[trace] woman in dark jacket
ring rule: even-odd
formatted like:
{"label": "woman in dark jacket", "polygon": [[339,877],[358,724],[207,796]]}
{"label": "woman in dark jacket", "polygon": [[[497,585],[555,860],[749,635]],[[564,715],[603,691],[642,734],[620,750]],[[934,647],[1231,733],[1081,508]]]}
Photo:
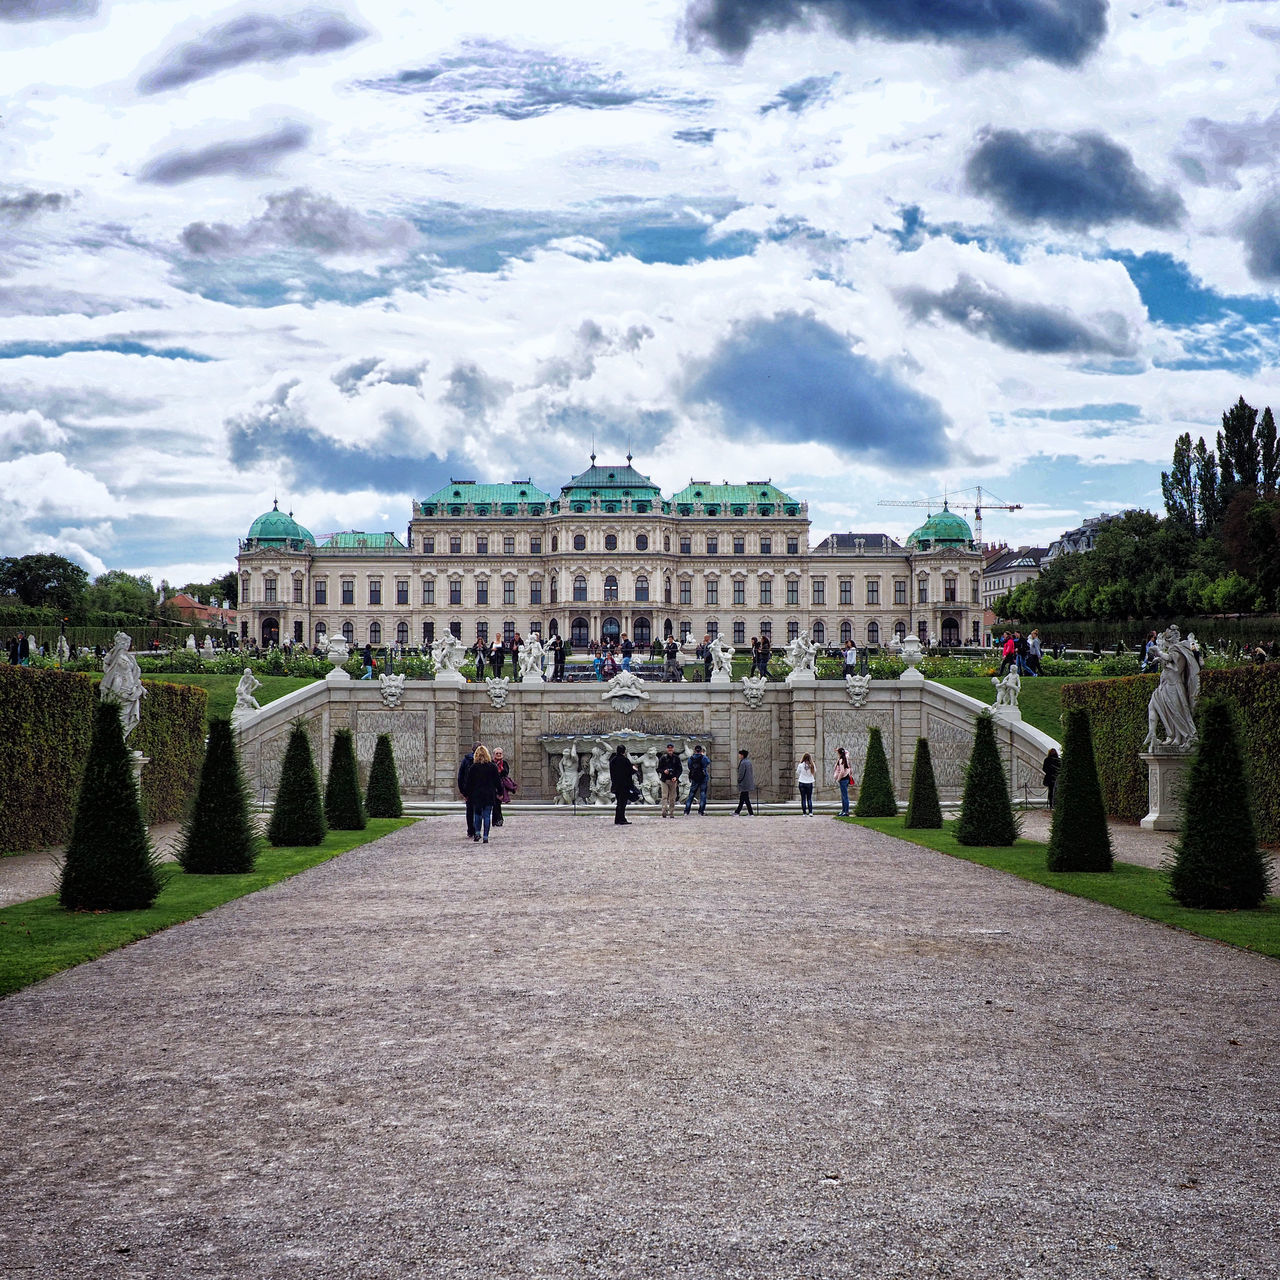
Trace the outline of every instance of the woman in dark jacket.
{"label": "woman in dark jacket", "polygon": [[635,767],[626,752],[626,747],[620,743],[609,763],[611,789],[616,799],[615,818],[615,825],[629,825],[629,821],[625,818],[625,809],[630,798],[635,776]]}
{"label": "woman in dark jacket", "polygon": [[510,776],[510,767],[504,756],[503,749],[499,747],[493,751],[493,763],[498,772],[499,778],[498,786],[493,807],[493,827],[503,826],[502,804],[507,798],[507,790],[509,786],[513,786]]}
{"label": "woman in dark jacket", "polygon": [[1050,749],[1043,763],[1043,781],[1048,793],[1048,807],[1053,810],[1056,785],[1061,763],[1056,747]]}
{"label": "woman in dark jacket", "polygon": [[500,776],[487,748],[480,744],[475,751],[473,764],[466,777],[466,795],[475,815],[476,830],[473,839],[480,843],[482,839],[480,828],[483,824],[483,842],[488,844],[494,804],[499,792]]}

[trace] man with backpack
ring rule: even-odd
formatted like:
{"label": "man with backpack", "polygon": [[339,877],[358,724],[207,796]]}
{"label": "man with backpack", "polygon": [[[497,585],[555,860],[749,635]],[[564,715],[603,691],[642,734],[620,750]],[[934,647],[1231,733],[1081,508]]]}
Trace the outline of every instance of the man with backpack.
{"label": "man with backpack", "polygon": [[696,795],[699,801],[699,815],[705,815],[709,782],[709,761],[700,744],[694,747],[694,751],[688,762],[690,785],[686,801],[685,816],[689,815]]}
{"label": "man with backpack", "polygon": [[475,747],[462,758],[457,775],[457,787],[465,802],[465,811],[467,834],[469,840],[474,839],[476,834],[475,827],[475,815],[471,801],[468,796],[468,778],[474,763],[474,757]]}

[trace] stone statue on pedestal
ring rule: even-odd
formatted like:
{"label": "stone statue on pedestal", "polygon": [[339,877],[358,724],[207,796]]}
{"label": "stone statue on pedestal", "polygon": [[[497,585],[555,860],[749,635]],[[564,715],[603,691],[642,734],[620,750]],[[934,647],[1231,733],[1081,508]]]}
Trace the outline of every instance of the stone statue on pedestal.
{"label": "stone statue on pedestal", "polygon": [[465,658],[466,651],[460,640],[450,632],[446,633],[431,643],[431,655],[434,662],[437,677],[448,676],[461,677],[460,669]]}
{"label": "stone statue on pedestal", "polygon": [[533,633],[521,648],[519,654],[519,668],[521,681],[540,682],[543,678],[542,671],[543,647],[536,633]]}
{"label": "stone statue on pedestal", "polygon": [[197,643],[193,633],[189,633],[184,646],[189,650],[193,652],[197,650]]}
{"label": "stone statue on pedestal", "polygon": [[141,700],[145,695],[140,670],[135,656],[129,652],[132,638],[125,632],[117,632],[113,643],[103,660],[103,679],[100,685],[100,698],[118,703],[126,741],[140,721]]}
{"label": "stone statue on pedestal", "polygon": [[[1157,659],[1160,671],[1159,681],[1148,705],[1148,733],[1144,744],[1149,752],[1156,752],[1157,745],[1175,751],[1189,751],[1196,738],[1194,707],[1200,690],[1200,658],[1192,635],[1183,641],[1178,627],[1172,625],[1157,640]],[[1160,725],[1167,735],[1162,739],[1157,736]]]}
{"label": "stone statue on pedestal", "polygon": [[246,667],[237,685],[235,711],[254,712],[260,710],[260,705],[253,696],[254,691],[261,687],[261,682],[257,681],[250,667]]}
{"label": "stone statue on pedestal", "polygon": [[711,679],[723,682],[731,679],[731,664],[733,653],[732,647],[726,644],[720,636],[716,635],[712,637],[707,646],[712,662],[712,668]]}
{"label": "stone statue on pedestal", "polygon": [[1020,691],[1020,678],[1016,669],[1011,669],[1003,679],[992,677],[992,681],[996,691],[995,706],[1017,708]]}

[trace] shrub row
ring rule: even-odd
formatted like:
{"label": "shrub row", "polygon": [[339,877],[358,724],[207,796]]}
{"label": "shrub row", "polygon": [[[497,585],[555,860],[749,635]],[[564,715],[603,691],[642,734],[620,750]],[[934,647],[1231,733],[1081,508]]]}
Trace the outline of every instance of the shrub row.
{"label": "shrub row", "polygon": [[[1114,817],[1136,822],[1148,812],[1148,784],[1146,764],[1138,758],[1147,732],[1147,706],[1157,680],[1153,675],[1064,685],[1061,695],[1063,710],[1087,709],[1094,728],[1095,754],[1107,812]],[[1280,768],[1276,768],[1280,741],[1280,663],[1202,671],[1202,696],[1222,696],[1235,707],[1242,733],[1242,746],[1251,774],[1259,838],[1266,842],[1280,842]]]}
{"label": "shrub row", "polygon": [[[70,834],[78,788],[91,741],[96,694],[95,682],[81,674],[0,665],[0,853],[27,850],[65,843]],[[127,745],[151,758],[143,773],[144,813],[150,823],[181,818],[198,776],[203,750],[206,692],[201,687],[147,682],[140,723]]]}

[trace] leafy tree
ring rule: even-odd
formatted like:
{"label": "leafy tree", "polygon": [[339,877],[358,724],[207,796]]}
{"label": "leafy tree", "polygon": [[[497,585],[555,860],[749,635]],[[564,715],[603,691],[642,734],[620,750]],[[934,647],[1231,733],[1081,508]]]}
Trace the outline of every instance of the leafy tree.
{"label": "leafy tree", "polygon": [[230,720],[220,717],[211,719],[201,775],[192,811],[185,825],[178,860],[187,872],[197,874],[240,874],[252,871],[261,844],[251,816],[248,790],[242,773]]}
{"label": "leafy tree", "polygon": [[380,818],[397,818],[402,816],[403,809],[390,735],[385,733],[378,736],[366,791],[365,802],[368,816]]}
{"label": "leafy tree", "polygon": [[70,613],[81,610],[84,606],[88,575],[80,565],[59,555],[43,553],[0,558],[0,595],[15,595],[28,607],[47,607]]}
{"label": "leafy tree", "polygon": [[937,829],[942,827],[942,816],[935,777],[931,761],[931,752],[927,738],[921,736],[917,741],[913,763],[908,804],[904,824],[907,829]]}
{"label": "leafy tree", "polygon": [[862,781],[854,814],[859,817],[891,817],[897,815],[897,805],[888,764],[883,745],[881,730],[877,727],[871,727]]}
{"label": "leafy tree", "polygon": [[1196,487],[1196,478],[1190,433],[1184,433],[1175,440],[1171,471],[1162,473],[1161,482],[1165,505],[1168,516],[1194,532],[1197,524],[1199,502]]}
{"label": "leafy tree", "polygon": [[87,591],[86,603],[90,609],[100,612],[125,614],[140,618],[147,618],[153,615],[157,599],[157,593],[149,576],[136,576],[121,570],[108,570],[96,578]]}
{"label": "leafy tree", "polygon": [[268,833],[268,840],[272,846],[314,846],[322,843],[326,833],[325,818],[309,738],[301,723],[294,723],[286,751]]}
{"label": "leafy tree", "polygon": [[1200,436],[1194,451],[1195,486],[1199,502],[1199,526],[1202,531],[1209,532],[1216,528],[1221,513],[1219,471],[1216,455],[1213,450],[1207,448],[1204,438]]}
{"label": "leafy tree", "polygon": [[1276,498],[1280,492],[1280,445],[1277,440],[1277,428],[1271,408],[1266,406],[1257,430],[1260,458],[1260,476],[1262,496],[1267,499]]}
{"label": "leafy tree", "polygon": [[1221,473],[1219,485],[1219,505],[1223,507],[1241,490],[1258,488],[1261,462],[1259,444],[1256,433],[1258,412],[1240,396],[1235,406],[1222,414],[1222,428],[1217,437],[1218,461]]}
{"label": "leafy tree", "polygon": [[1057,872],[1104,872],[1112,870],[1113,859],[1106,813],[1096,762],[1088,713],[1081,708],[1067,711],[1063,758],[1056,791],[1047,856],[1047,869]]}
{"label": "leafy tree", "polygon": [[142,814],[140,800],[125,742],[118,703],[99,699],[95,710],[93,734],[78,798],[75,819],[60,878],[59,897],[62,906],[70,910],[111,911],[143,910],[152,905],[162,886],[156,858]]}
{"label": "leafy tree", "polygon": [[1019,834],[1009,795],[1007,779],[1000,756],[994,728],[994,720],[990,712],[983,712],[977,718],[974,746],[968,766],[960,816],[956,826],[956,839],[964,846],[1001,847],[1012,845]]}
{"label": "leafy tree", "polygon": [[206,582],[187,582],[176,590],[188,595],[202,604],[209,605],[226,600],[231,608],[237,607],[238,584],[238,574],[233,570],[226,574]]}
{"label": "leafy tree", "polygon": [[1171,895],[1184,906],[1201,909],[1236,910],[1257,908],[1265,902],[1269,887],[1269,867],[1259,849],[1246,763],[1242,753],[1230,704],[1223,699],[1204,699],[1200,707],[1200,739],[1188,771],[1182,827],[1169,870]]}
{"label": "leafy tree", "polygon": [[324,805],[325,817],[330,828],[338,830],[363,830],[367,824],[367,817],[360,792],[353,736],[350,729],[338,729],[334,735]]}

